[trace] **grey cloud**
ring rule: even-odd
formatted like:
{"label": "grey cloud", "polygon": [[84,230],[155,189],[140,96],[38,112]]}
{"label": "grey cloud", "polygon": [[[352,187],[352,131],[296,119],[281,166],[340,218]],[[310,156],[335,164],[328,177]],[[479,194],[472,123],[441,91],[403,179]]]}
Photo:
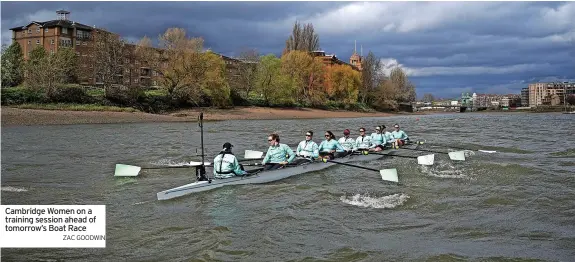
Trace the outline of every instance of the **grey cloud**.
{"label": "grey cloud", "polygon": [[[357,40],[358,53],[362,44],[364,56],[370,49],[379,57],[397,59],[399,63],[408,68],[423,69],[434,67],[454,67],[453,76],[445,73],[439,76],[412,77],[420,96],[426,91],[438,95],[457,95],[455,90],[470,89],[479,91],[498,90],[493,86],[500,86],[517,91],[534,77],[539,78],[553,76],[575,78],[575,43],[560,43],[543,40],[553,34],[560,34],[573,29],[560,23],[549,26],[533,18],[545,8],[561,8],[565,2],[504,2],[488,4],[490,13],[473,14],[473,8],[467,8],[464,13],[470,15],[468,19],[460,18],[448,23],[441,23],[428,29],[405,33],[387,32],[362,29],[356,32],[340,32],[336,29],[324,31],[315,26],[320,36],[320,45],[327,53],[333,53],[347,62]],[[138,39],[146,35],[154,39],[170,27],[184,27],[190,36],[203,36],[206,47],[227,55],[236,55],[240,48],[256,48],[263,54],[272,53],[279,55],[291,30],[290,20],[296,17],[306,18],[351,4],[347,2],[120,2],[1,2],[3,41],[9,40],[10,32],[5,29],[22,24],[15,24],[19,18],[43,10],[55,13],[58,8],[70,10],[72,19],[82,23],[106,28],[130,39]],[[477,67],[493,68],[514,66],[522,64],[534,64],[542,66],[526,67],[523,71],[504,74],[466,75],[457,75],[458,68]],[[425,2],[412,4],[419,8],[426,7]]]}

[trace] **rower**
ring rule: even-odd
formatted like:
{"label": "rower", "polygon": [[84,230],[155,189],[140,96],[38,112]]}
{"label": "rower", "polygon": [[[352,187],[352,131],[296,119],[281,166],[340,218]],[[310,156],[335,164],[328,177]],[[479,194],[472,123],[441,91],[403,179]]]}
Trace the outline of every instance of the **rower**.
{"label": "rower", "polygon": [[355,150],[363,151],[367,151],[371,145],[371,137],[366,135],[366,131],[365,128],[361,127],[359,130],[360,136],[356,139],[356,143]]}
{"label": "rower", "polygon": [[372,143],[370,147],[370,151],[374,151],[376,152],[384,150],[385,146],[385,145],[387,141],[384,134],[380,131],[382,130],[380,126],[376,126],[375,129],[376,132],[371,134],[371,139]]}
{"label": "rower", "polygon": [[280,144],[280,138],[278,134],[273,133],[268,136],[268,142],[270,146],[261,164],[264,165],[264,170],[278,169],[283,167],[289,163],[292,163],[296,155],[295,155],[293,151],[288,145],[284,144]]}
{"label": "rower", "polygon": [[395,130],[391,133],[394,140],[393,142],[393,146],[394,148],[398,148],[406,143],[406,141],[409,141],[409,138],[406,133],[402,130],[400,130],[400,128],[398,124],[395,124],[394,126]]}
{"label": "rower", "polygon": [[390,145],[392,144],[394,139],[393,138],[393,137],[390,132],[386,130],[386,126],[385,125],[381,125],[382,130],[382,134],[384,134],[387,141],[387,144]]}
{"label": "rower", "polygon": [[334,159],[335,157],[335,153],[338,152],[345,152],[345,149],[339,144],[337,140],[335,140],[335,135],[330,131],[326,131],[325,136],[326,140],[322,141],[322,142],[319,146],[319,156],[325,159]]}
{"label": "rower", "polygon": [[213,172],[215,178],[222,179],[228,178],[236,176],[243,176],[249,172],[244,171],[243,166],[240,165],[237,159],[230,149],[234,146],[227,142],[223,146],[223,150],[221,150],[219,154],[215,157],[213,163],[214,163]]}
{"label": "rower", "polygon": [[294,164],[300,164],[309,161],[319,157],[319,152],[318,145],[312,140],[313,136],[313,132],[312,131],[308,131],[305,136],[305,140],[301,141],[298,145],[297,149],[296,150],[296,156],[300,157],[302,157],[294,161]]}
{"label": "rower", "polygon": [[341,157],[351,154],[354,150],[356,145],[356,143],[355,139],[351,138],[350,135],[350,131],[349,129],[345,129],[343,133],[344,136],[339,139],[338,142],[345,150],[344,152],[337,152],[336,155],[338,158]]}

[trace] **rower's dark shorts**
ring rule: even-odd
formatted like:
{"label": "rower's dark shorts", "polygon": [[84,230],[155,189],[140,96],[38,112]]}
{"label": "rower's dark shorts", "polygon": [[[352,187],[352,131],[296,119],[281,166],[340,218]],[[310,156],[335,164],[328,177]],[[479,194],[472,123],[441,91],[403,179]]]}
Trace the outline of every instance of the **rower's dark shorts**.
{"label": "rower's dark shorts", "polygon": [[264,170],[269,170],[278,169],[284,166],[278,163],[266,163],[264,167]]}
{"label": "rower's dark shorts", "polygon": [[335,153],[335,157],[338,158],[344,157],[351,154],[353,152],[349,151],[345,151],[343,152],[337,152]]}
{"label": "rower's dark shorts", "polygon": [[319,152],[319,154],[321,157],[328,156],[330,157],[330,159],[336,158],[335,157],[333,153],[321,152]]}
{"label": "rower's dark shorts", "polygon": [[377,145],[376,148],[381,148],[379,149],[383,150],[385,149],[385,145],[381,144],[383,145]]}

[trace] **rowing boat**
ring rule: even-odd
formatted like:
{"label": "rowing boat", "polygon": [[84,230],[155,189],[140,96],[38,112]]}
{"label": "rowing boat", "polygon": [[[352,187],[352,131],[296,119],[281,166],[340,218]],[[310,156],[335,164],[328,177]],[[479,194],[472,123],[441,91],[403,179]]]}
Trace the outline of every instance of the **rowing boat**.
{"label": "rowing boat", "polygon": [[[260,184],[267,183],[287,178],[295,175],[322,170],[340,163],[345,163],[353,161],[370,161],[380,159],[386,155],[376,154],[358,155],[354,154],[339,158],[335,158],[336,163],[332,162],[311,162],[291,167],[285,167],[280,169],[263,171],[247,176],[239,176],[222,179],[216,179],[209,181],[199,181],[163,191],[157,193],[157,200],[165,200],[183,196],[189,194],[206,191],[230,185],[255,184]],[[388,149],[378,152],[381,153],[394,151],[397,149]],[[411,147],[415,145],[407,145],[403,147]],[[395,168],[389,171],[391,172],[395,172]]]}

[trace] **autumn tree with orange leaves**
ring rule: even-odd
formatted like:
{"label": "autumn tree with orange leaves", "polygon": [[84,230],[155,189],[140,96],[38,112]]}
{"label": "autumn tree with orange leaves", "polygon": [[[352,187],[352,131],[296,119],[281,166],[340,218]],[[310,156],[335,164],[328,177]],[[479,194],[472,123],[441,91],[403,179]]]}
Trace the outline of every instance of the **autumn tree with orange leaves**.
{"label": "autumn tree with orange leaves", "polygon": [[282,74],[286,75],[292,81],[291,85],[293,90],[296,95],[296,101],[301,104],[305,104],[318,105],[322,104],[325,99],[325,92],[323,87],[324,67],[320,60],[313,58],[308,52],[295,50],[296,51],[289,51],[281,57],[282,69]]}

